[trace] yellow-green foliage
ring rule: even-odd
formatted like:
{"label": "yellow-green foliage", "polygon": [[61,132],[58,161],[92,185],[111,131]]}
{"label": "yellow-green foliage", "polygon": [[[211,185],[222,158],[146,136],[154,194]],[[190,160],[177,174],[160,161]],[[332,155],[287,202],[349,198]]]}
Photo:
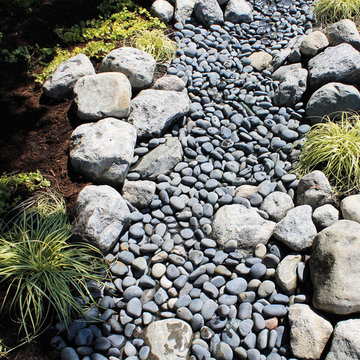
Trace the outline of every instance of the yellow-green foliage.
{"label": "yellow-green foliage", "polygon": [[348,192],[360,188],[360,116],[357,114],[343,112],[340,121],[331,120],[329,116],[324,118],[325,122],[314,125],[305,136],[305,141],[301,150],[299,158],[299,162],[296,169],[300,175],[304,175],[315,169],[323,171],[336,191],[340,193]]}
{"label": "yellow-green foliage", "polygon": [[360,18],[360,0],[316,0],[313,10],[317,21],[321,23],[333,23],[339,21],[343,19],[350,19],[358,22]]}
{"label": "yellow-green foliage", "polygon": [[40,171],[38,170],[35,172],[21,173],[15,174],[11,174],[3,173],[0,177],[0,214],[5,212],[15,205],[21,200],[21,196],[16,196],[16,191],[20,185],[25,185],[29,191],[33,191],[37,189],[44,189],[50,186],[50,182],[44,178]]}

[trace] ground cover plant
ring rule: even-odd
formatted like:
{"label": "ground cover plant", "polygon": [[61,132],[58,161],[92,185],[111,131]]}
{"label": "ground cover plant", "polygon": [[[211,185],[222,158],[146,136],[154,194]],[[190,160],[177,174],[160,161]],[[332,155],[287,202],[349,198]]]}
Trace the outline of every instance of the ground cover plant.
{"label": "ground cover plant", "polygon": [[296,170],[300,175],[304,175],[316,169],[323,171],[328,178],[337,193],[347,193],[360,188],[360,115],[355,113],[342,112],[340,120],[335,120],[327,116],[322,120],[326,121],[314,125],[306,135],[305,140],[300,153],[299,160]]}
{"label": "ground cover plant", "polygon": [[326,24],[330,23],[334,23],[343,19],[351,19],[358,23],[360,19],[360,0],[316,0],[314,7],[314,11],[315,17],[318,22]]}
{"label": "ground cover plant", "polygon": [[42,331],[49,323],[55,313],[58,319],[66,324],[71,317],[81,315],[86,308],[75,296],[89,300],[91,304],[94,300],[87,286],[87,282],[91,281],[100,282],[106,277],[104,273],[105,265],[98,250],[89,244],[69,242],[71,234],[71,228],[65,205],[64,200],[51,192],[39,192],[33,197],[21,203],[12,211],[13,215],[11,220],[1,226],[0,233],[0,281],[9,285],[3,304],[10,298],[11,303],[10,310],[19,323],[19,331],[26,341],[30,341]]}

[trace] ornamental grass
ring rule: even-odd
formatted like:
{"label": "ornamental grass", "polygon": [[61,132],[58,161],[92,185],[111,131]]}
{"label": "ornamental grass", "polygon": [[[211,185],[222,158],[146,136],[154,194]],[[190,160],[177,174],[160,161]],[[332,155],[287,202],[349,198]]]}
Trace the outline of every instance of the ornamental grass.
{"label": "ornamental grass", "polygon": [[94,300],[87,286],[88,281],[101,282],[104,278],[103,271],[105,267],[98,250],[89,244],[79,243],[70,243],[70,222],[66,212],[65,204],[63,199],[49,192],[43,192],[20,204],[9,222],[2,224],[0,236],[0,281],[9,285],[3,304],[8,300],[10,301],[10,312],[20,324],[19,333],[24,334],[26,341],[30,341],[44,329],[54,314],[66,324],[71,317],[81,315],[86,308],[76,297],[88,300],[88,305]]}
{"label": "ornamental grass", "polygon": [[350,19],[358,23],[360,16],[360,0],[317,0],[314,5],[313,10],[317,21],[321,23],[326,24],[334,23],[341,20],[346,19]]}
{"label": "ornamental grass", "polygon": [[300,153],[299,160],[296,170],[300,176],[308,173],[316,169],[322,171],[328,178],[336,193],[343,194],[351,192],[360,189],[360,114],[343,112],[339,121],[333,120],[328,116],[324,117],[325,122],[319,123],[313,126],[306,135],[304,143]]}

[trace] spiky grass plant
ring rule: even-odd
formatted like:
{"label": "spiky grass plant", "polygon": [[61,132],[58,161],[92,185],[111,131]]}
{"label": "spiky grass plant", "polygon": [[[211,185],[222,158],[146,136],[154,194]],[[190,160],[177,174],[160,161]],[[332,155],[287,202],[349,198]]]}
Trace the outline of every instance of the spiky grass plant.
{"label": "spiky grass plant", "polygon": [[343,112],[339,121],[332,120],[329,116],[324,117],[325,122],[319,123],[313,126],[306,135],[304,143],[300,153],[299,160],[296,170],[300,175],[304,175],[315,169],[321,170],[328,178],[334,189],[338,193],[346,193],[360,188],[360,114]]}
{"label": "spiky grass plant", "polygon": [[66,323],[73,316],[79,316],[86,308],[76,300],[75,295],[93,300],[87,286],[88,281],[102,282],[102,270],[105,266],[100,257],[99,250],[88,244],[77,244],[68,242],[71,235],[70,224],[66,211],[64,200],[49,192],[45,192],[37,195],[29,200],[19,205],[16,213],[10,222],[2,226],[0,237],[0,281],[5,282],[9,285],[3,305],[7,299],[11,299],[10,311],[15,314],[20,323],[20,332],[24,332],[25,338],[28,342],[41,331],[49,321],[52,314],[57,314],[58,318]]}
{"label": "spiky grass plant", "polygon": [[334,23],[343,19],[350,19],[356,22],[358,22],[360,18],[360,0],[317,0],[314,5],[313,10],[317,21],[321,23],[327,24]]}
{"label": "spiky grass plant", "polygon": [[133,36],[130,42],[135,47],[152,55],[157,62],[163,62],[172,60],[176,54],[177,46],[176,42],[172,41],[163,31],[158,29],[152,30],[146,30],[140,31]]}

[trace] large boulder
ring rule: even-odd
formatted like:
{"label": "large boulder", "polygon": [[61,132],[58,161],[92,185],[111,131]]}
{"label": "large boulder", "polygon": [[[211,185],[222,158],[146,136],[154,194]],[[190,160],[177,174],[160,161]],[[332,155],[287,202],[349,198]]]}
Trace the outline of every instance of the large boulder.
{"label": "large boulder", "polygon": [[191,16],[193,12],[196,0],[176,0],[175,5],[175,14],[174,16],[176,21],[185,21],[191,18]]}
{"label": "large boulder", "polygon": [[140,209],[145,208],[150,205],[155,193],[156,188],[156,184],[154,182],[145,180],[144,181],[138,180],[140,181],[132,181],[126,180],[123,185],[122,192],[123,197],[136,207]]}
{"label": "large boulder", "polygon": [[360,359],[360,339],[359,335],[360,329],[360,319],[351,319],[349,320],[341,321],[337,323],[334,330],[334,334],[329,352],[325,359],[326,360],[349,360]]}
{"label": "large boulder", "polygon": [[169,91],[149,89],[140,92],[131,102],[131,112],[128,121],[136,127],[137,131],[138,137],[157,137],[162,135],[167,128],[175,123],[179,119],[186,115],[189,110],[190,104],[190,100],[187,94],[174,91]]}
{"label": "large boulder", "polygon": [[356,195],[352,195],[345,198],[341,201],[340,206],[342,213],[344,219],[351,220],[360,223],[360,195],[358,194]]}
{"label": "large boulder", "polygon": [[245,255],[251,255],[256,246],[261,243],[266,244],[272,235],[275,226],[274,222],[265,220],[259,215],[255,209],[251,208],[249,209],[242,205],[238,204],[231,205],[226,205],[220,208],[215,214],[212,225],[212,234],[214,238],[220,246],[225,246],[230,240],[234,240],[237,242],[238,250]]}
{"label": "large boulder", "polygon": [[320,170],[316,170],[302,177],[299,182],[297,192],[297,205],[302,205],[306,204],[311,206],[314,209],[325,204],[332,204],[334,201],[332,190],[328,180],[326,176]]}
{"label": "large boulder", "polygon": [[347,43],[353,46],[355,49],[360,50],[360,35],[357,28],[356,24],[352,21],[348,19],[344,19],[329,25],[325,28],[324,32],[329,40],[330,46],[334,46],[338,45],[342,43]]}
{"label": "large boulder", "polygon": [[[100,67],[100,72],[116,72],[123,73],[129,80],[133,89],[139,90],[148,87],[152,84],[156,66],[156,62],[152,55],[138,49],[130,47],[123,47],[111,51],[103,60]],[[164,0],[158,0],[161,1],[167,2]]]}
{"label": "large boulder", "polygon": [[317,232],[316,228],[312,221],[312,208],[308,205],[301,205],[289,210],[281,221],[277,223],[274,232],[274,237],[286,245],[292,250],[301,251],[311,247]]}
{"label": "large boulder", "polygon": [[320,359],[324,349],[332,333],[333,329],[331,323],[315,312],[307,305],[303,304],[295,304],[290,307],[289,312],[290,334],[290,346],[293,354],[296,358],[303,359]]}
{"label": "large boulder", "polygon": [[305,36],[305,37],[301,44],[300,49],[300,50],[303,55],[310,56],[314,56],[318,53],[324,50],[329,44],[329,42],[326,36],[323,32],[319,31],[313,31],[313,32]]}
{"label": "large boulder", "polygon": [[328,312],[341,315],[355,313],[360,311],[360,295],[359,291],[360,277],[360,224],[356,222],[348,220],[340,220],[321,231],[314,240],[310,261],[310,269],[311,277],[314,289],[313,298],[313,304],[315,308]]}
{"label": "large boulder", "polygon": [[204,26],[209,27],[213,24],[220,24],[224,22],[224,18],[222,10],[217,0],[204,0],[200,1],[196,1],[194,8],[194,15],[198,21],[204,25]]}
{"label": "large boulder", "polygon": [[172,19],[174,15],[174,8],[168,1],[164,0],[157,0],[152,4],[151,9],[151,11],[161,20],[166,23],[169,23]]}
{"label": "large boulder", "polygon": [[74,88],[74,100],[77,107],[77,116],[82,120],[99,120],[107,117],[124,118],[128,116],[130,111],[131,85],[128,79],[124,74],[118,73],[102,73],[100,74],[84,76],[77,81]]}
{"label": "large boulder", "polygon": [[307,87],[307,83],[308,71],[305,69],[295,69],[285,73],[283,80],[281,81],[277,90],[275,93],[274,102],[277,106],[278,105],[292,106],[299,102],[302,96],[305,92]]}
{"label": "large boulder", "polygon": [[75,205],[74,216],[74,220],[72,224],[72,233],[77,236],[88,241],[105,253],[111,250],[116,243],[123,230],[124,230],[130,225],[130,212],[125,201],[117,191],[111,187],[106,185],[97,186],[93,185],[88,185],[79,194],[78,198]]}
{"label": "large boulder", "polygon": [[329,47],[323,52],[317,55],[309,61],[308,65],[309,75],[309,84],[312,90],[316,90],[327,83],[334,82],[340,82],[350,84],[355,84],[360,75],[360,53],[349,44],[344,43],[333,47]]}
{"label": "large boulder", "polygon": [[172,137],[168,137],[166,143],[159,146],[142,157],[141,159],[131,170],[140,174],[141,178],[146,179],[153,180],[159,175],[168,173],[181,161],[183,154],[182,146],[180,141],[176,138]]}
{"label": "large boulder", "polygon": [[253,21],[253,18],[252,9],[248,2],[244,0],[229,0],[229,1],[226,6],[224,14],[225,21],[229,21],[236,24],[244,22],[249,23]]}
{"label": "large boulder", "polygon": [[166,360],[184,360],[189,358],[190,349],[193,333],[190,325],[184,321],[177,319],[168,319],[152,322],[144,331],[144,338],[145,342],[150,348],[149,359]]}
{"label": "large boulder", "polygon": [[360,92],[355,86],[334,82],[324,85],[312,94],[306,106],[306,114],[313,124],[320,122],[324,116],[332,114],[332,117],[341,116],[336,112],[349,111],[355,111],[360,110]]}
{"label": "large boulder", "polygon": [[63,99],[65,97],[73,95],[73,89],[76,82],[82,77],[86,75],[95,75],[95,70],[91,62],[87,56],[83,54],[79,54],[74,56],[60,64],[55,71],[50,76],[46,81],[43,86],[43,90],[46,96],[59,100]]}
{"label": "large boulder", "polygon": [[107,118],[94,123],[83,124],[76,128],[72,134],[70,140],[70,161],[74,169],[78,172],[96,183],[116,186],[120,186],[124,181],[130,166],[133,157],[136,140],[136,130],[132,125],[120,120],[113,118]]}

